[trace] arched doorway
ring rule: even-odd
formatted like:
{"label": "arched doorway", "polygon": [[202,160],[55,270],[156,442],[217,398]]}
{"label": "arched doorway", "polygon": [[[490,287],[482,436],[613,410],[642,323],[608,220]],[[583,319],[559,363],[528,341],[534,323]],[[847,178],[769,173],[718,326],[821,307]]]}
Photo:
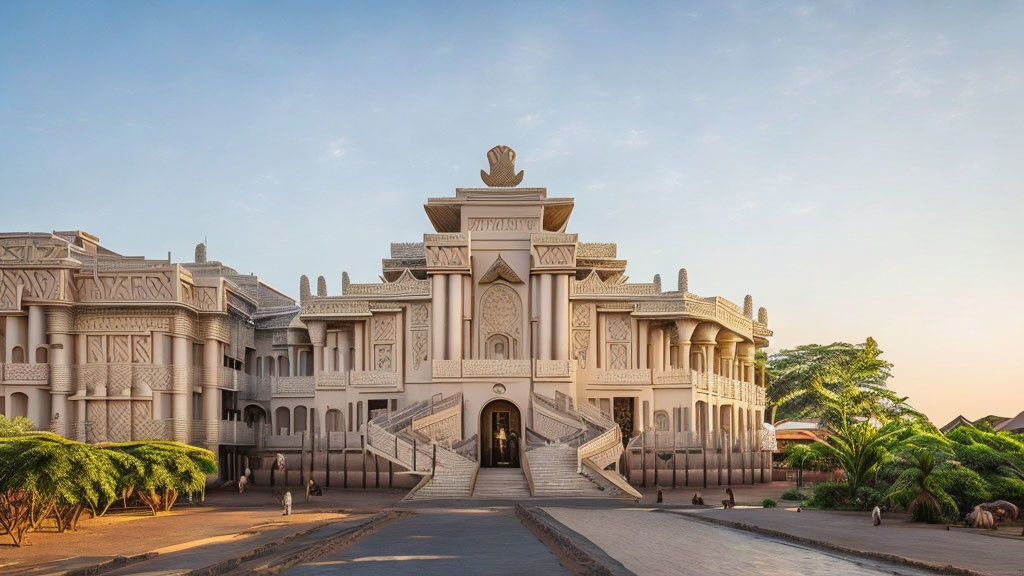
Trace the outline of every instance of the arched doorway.
{"label": "arched doorway", "polygon": [[505,400],[493,400],[485,406],[481,413],[480,426],[480,466],[485,467],[520,467],[519,453],[522,434],[520,410],[512,403]]}

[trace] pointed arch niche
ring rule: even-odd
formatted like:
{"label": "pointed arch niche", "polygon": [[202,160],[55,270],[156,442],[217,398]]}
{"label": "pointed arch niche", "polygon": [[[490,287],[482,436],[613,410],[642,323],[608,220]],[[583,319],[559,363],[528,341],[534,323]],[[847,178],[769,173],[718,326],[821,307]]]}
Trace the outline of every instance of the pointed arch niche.
{"label": "pointed arch niche", "polygon": [[480,346],[485,359],[497,360],[522,359],[522,304],[520,296],[514,288],[502,281],[495,281],[485,289],[480,301],[481,313]]}

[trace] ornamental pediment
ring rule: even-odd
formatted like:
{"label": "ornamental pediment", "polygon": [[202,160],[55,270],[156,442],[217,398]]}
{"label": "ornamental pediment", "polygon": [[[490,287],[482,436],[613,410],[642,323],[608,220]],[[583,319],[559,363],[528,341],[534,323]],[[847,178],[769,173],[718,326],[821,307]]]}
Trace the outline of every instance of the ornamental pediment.
{"label": "ornamental pediment", "polygon": [[627,283],[627,278],[623,276],[613,277],[603,281],[595,270],[582,280],[573,280],[573,295],[584,295],[605,296],[610,295],[633,296],[656,296],[660,294],[660,289],[656,283]]}
{"label": "ornamental pediment", "polygon": [[390,282],[358,284],[343,282],[343,295],[368,295],[425,296],[429,295],[430,285],[429,280],[421,280],[416,278],[409,269],[405,269],[397,280]]}
{"label": "ornamental pediment", "polygon": [[499,253],[496,260],[480,279],[480,284],[488,284],[500,279],[513,284],[520,284],[524,282],[504,260]]}

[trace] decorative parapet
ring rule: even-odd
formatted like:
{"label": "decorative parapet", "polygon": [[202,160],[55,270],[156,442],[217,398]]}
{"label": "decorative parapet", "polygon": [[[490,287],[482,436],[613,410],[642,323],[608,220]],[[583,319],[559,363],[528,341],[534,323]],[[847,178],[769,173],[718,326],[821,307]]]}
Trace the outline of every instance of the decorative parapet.
{"label": "decorative parapet", "polygon": [[531,360],[462,360],[462,377],[524,377],[529,378],[531,375]]}
{"label": "decorative parapet", "polygon": [[59,302],[70,300],[72,296],[69,289],[67,278],[72,272],[68,270],[39,268],[31,269],[22,269],[0,268],[0,310],[7,311],[21,312],[23,300],[31,298],[37,303],[46,301]]}
{"label": "decorative parapet", "polygon": [[432,360],[432,378],[457,378],[461,377],[462,360]]}
{"label": "decorative parapet", "polygon": [[311,298],[302,304],[300,315],[300,319],[313,318],[340,318],[367,317],[371,315],[369,302],[361,300],[342,299],[338,297],[329,297],[327,298]]}
{"label": "decorative parapet", "polygon": [[391,282],[359,284],[351,283],[342,286],[344,296],[355,295],[380,296],[430,296],[430,280],[418,280],[407,268],[396,281]]}
{"label": "decorative parapet", "polygon": [[24,267],[47,266],[76,266],[80,264],[71,258],[71,248],[68,242],[48,235],[39,235],[17,236],[0,238],[0,267],[13,266]]}
{"label": "decorative parapet", "polygon": [[250,375],[246,375],[245,384],[240,391],[240,399],[245,400],[267,401],[271,399],[272,395],[272,381],[271,377],[258,377]]}
{"label": "decorative parapet", "polygon": [[314,396],[315,384],[314,377],[310,376],[293,376],[289,377],[279,377],[273,380],[273,395],[310,397]]}
{"label": "decorative parapet", "polygon": [[753,321],[753,335],[766,338],[773,336],[773,331],[768,328],[766,324],[761,323],[757,321]]}
{"label": "decorative parapet", "polygon": [[534,377],[537,379],[569,379],[574,377],[576,373],[577,361],[573,360],[541,360],[539,359],[534,361]]}
{"label": "decorative parapet", "polygon": [[399,383],[398,373],[391,371],[382,371],[373,370],[369,371],[352,371],[350,374],[350,382],[352,387],[397,387]]}
{"label": "decorative parapet", "polygon": [[532,270],[556,272],[576,268],[576,249],[578,238],[576,234],[543,233],[545,234],[531,234]]}
{"label": "decorative parapet", "polygon": [[573,280],[571,284],[572,295],[577,296],[658,296],[661,292],[657,285],[653,283],[627,283],[622,276],[601,280],[596,271],[592,271],[584,280]]}
{"label": "decorative parapet", "polygon": [[222,421],[216,421],[217,427],[217,436],[220,444],[241,445],[255,445],[255,431],[254,427],[241,421]]}
{"label": "decorative parapet", "polygon": [[349,378],[348,371],[344,372],[321,372],[316,379],[316,385],[317,389],[344,389],[348,386]]}
{"label": "decorative parapet", "polygon": [[469,233],[438,233],[438,234],[424,234],[424,249],[426,260],[426,266],[430,272],[468,272],[470,268],[470,252]]}
{"label": "decorative parapet", "polygon": [[749,338],[753,336],[753,321],[745,316],[740,308],[727,300],[717,297],[703,298],[687,293],[683,299],[675,299],[640,302],[636,304],[635,311],[638,316],[685,316],[691,318],[713,321],[718,323],[736,333]]}
{"label": "decorative parapet", "polygon": [[156,302],[161,303],[180,302],[191,306],[195,304],[194,287],[190,282],[183,282],[186,276],[190,281],[191,275],[179,265],[168,265],[140,270],[120,270],[110,271],[94,269],[88,272],[75,273],[72,281],[78,302],[88,304],[129,302],[148,303]]}
{"label": "decorative parapet", "polygon": [[623,384],[632,385],[648,385],[652,383],[652,374],[650,369],[625,369],[621,370],[602,370],[597,373],[594,384],[609,385],[619,385]]}
{"label": "decorative parapet", "polygon": [[617,258],[617,245],[613,243],[592,243],[580,242],[577,246],[577,259],[588,258],[592,258],[613,259]]}
{"label": "decorative parapet", "polygon": [[673,369],[665,371],[653,373],[653,384],[658,385],[685,384],[691,384],[691,371],[682,369]]}
{"label": "decorative parapet", "polygon": [[35,384],[46,383],[49,378],[49,364],[10,363],[0,364],[0,381],[7,383],[22,383]]}

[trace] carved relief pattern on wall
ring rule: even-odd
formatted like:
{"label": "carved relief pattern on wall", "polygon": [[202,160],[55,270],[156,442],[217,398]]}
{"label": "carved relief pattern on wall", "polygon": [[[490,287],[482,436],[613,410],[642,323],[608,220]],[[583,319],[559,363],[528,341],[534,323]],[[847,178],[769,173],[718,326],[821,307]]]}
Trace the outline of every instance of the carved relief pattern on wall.
{"label": "carved relief pattern on wall", "polygon": [[141,336],[132,336],[133,350],[133,357],[132,361],[135,363],[150,363],[152,358],[151,353],[151,336],[147,335],[143,335]]}
{"label": "carved relief pattern on wall", "polygon": [[384,371],[391,372],[394,368],[392,357],[393,347],[389,344],[376,344],[374,350],[375,360],[375,370],[380,371]]}
{"label": "carved relief pattern on wall", "polygon": [[609,368],[612,370],[624,370],[628,368],[629,346],[626,344],[614,343],[609,345]]}
{"label": "carved relief pattern on wall", "polygon": [[590,336],[591,308],[589,304],[583,303],[576,303],[573,307],[572,326],[573,324],[573,358],[577,360],[578,364],[581,369],[586,369],[590,340]]}
{"label": "carved relief pattern on wall", "polygon": [[167,271],[137,271],[116,273],[96,274],[92,276],[79,276],[75,278],[74,283],[79,300],[83,302],[102,301],[176,301],[176,273],[172,270]]}
{"label": "carved relief pattern on wall", "polygon": [[373,318],[373,333],[374,341],[379,342],[393,342],[395,334],[395,317],[392,315],[375,315]]}
{"label": "carved relief pattern on wall", "polygon": [[513,359],[518,357],[519,345],[521,338],[522,310],[521,299],[514,289],[504,284],[492,284],[484,293],[480,301],[481,315],[481,348],[486,349],[488,340],[494,335],[503,335],[508,338],[510,347],[505,352],[506,358]]}
{"label": "carved relief pattern on wall", "polygon": [[22,298],[27,297],[44,300],[59,300],[61,296],[61,272],[57,270],[48,270],[44,269],[34,270],[0,269],[0,309],[10,310],[19,308],[18,287],[23,286]]}
{"label": "carved relief pattern on wall", "polygon": [[172,319],[168,316],[171,312],[161,312],[157,311],[149,312],[124,308],[104,309],[100,314],[95,314],[79,312],[75,319],[75,328],[77,332],[147,333],[153,331],[172,332]]}
{"label": "carved relief pattern on wall", "polygon": [[428,340],[429,308],[428,304],[414,304],[409,308],[411,335],[411,348],[413,356],[413,369],[417,369],[428,359]]}
{"label": "carved relief pattern on wall", "polygon": [[51,238],[12,238],[0,240],[0,265],[15,265],[19,264],[48,265],[62,264],[64,259],[70,257],[70,245],[66,242]]}
{"label": "carved relief pattern on wall", "polygon": [[108,362],[113,363],[127,363],[131,361],[131,352],[128,336],[120,335],[115,336],[113,335],[108,337]]}
{"label": "carved relief pattern on wall", "polygon": [[95,336],[89,335],[87,338],[87,363],[104,363],[103,336]]}
{"label": "carved relief pattern on wall", "polygon": [[139,431],[144,427],[145,423],[151,420],[151,402],[145,401],[132,401],[132,426],[133,432],[137,440]]}
{"label": "carved relief pattern on wall", "polygon": [[131,440],[131,411],[130,402],[126,400],[124,401],[109,401],[107,417],[108,441],[117,442],[125,442]]}

